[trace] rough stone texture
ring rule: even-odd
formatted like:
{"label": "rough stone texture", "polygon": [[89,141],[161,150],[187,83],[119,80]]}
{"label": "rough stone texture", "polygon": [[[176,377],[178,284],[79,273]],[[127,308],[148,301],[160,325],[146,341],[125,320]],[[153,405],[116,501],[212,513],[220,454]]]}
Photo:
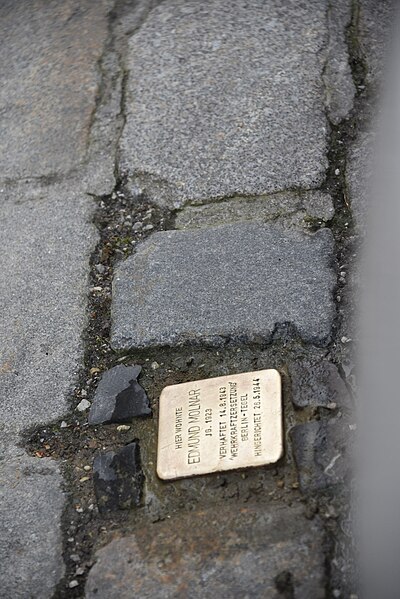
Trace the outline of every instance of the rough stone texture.
{"label": "rough stone texture", "polygon": [[91,122],[100,80],[97,64],[102,52],[107,34],[107,13],[111,5],[110,0],[103,0],[94,3],[89,0],[71,0],[67,3],[62,0],[19,2],[4,0],[0,6],[0,54],[8,58],[0,63],[0,136],[1,142],[0,179],[13,179],[53,175],[68,171],[85,159]]}
{"label": "rough stone texture", "polygon": [[328,22],[328,45],[326,63],[323,74],[323,78],[326,88],[326,101],[329,117],[334,124],[338,124],[341,120],[347,117],[352,109],[355,93],[355,87],[353,81],[349,59],[346,36],[346,29],[351,21],[352,0],[340,0],[329,3],[327,16]]}
{"label": "rough stone texture", "polygon": [[366,234],[368,225],[370,206],[370,200],[373,176],[373,152],[374,148],[375,134],[372,127],[358,133],[357,138],[350,148],[346,170],[348,188],[351,207],[357,234],[363,236]]}
{"label": "rough stone texture", "polygon": [[303,338],[310,341],[322,342],[329,337],[334,311],[332,296],[335,278],[331,265],[333,258],[333,242],[331,232],[326,229],[312,235],[294,232],[283,232],[272,225],[260,225],[252,223],[241,223],[202,230],[158,232],[139,247],[136,253],[119,266],[115,273],[112,312],[112,345],[116,349],[180,343],[186,340],[200,340],[212,343],[220,342],[222,338],[255,339],[269,339],[277,324],[291,322]]}
{"label": "rough stone texture", "polygon": [[314,421],[298,425],[291,429],[290,434],[292,441],[293,452],[299,476],[300,489],[306,493],[313,493],[343,482],[350,468],[350,452],[351,430],[349,421],[345,419],[332,419],[324,421]]}
{"label": "rough stone texture", "polygon": [[300,193],[284,192],[261,198],[240,198],[197,206],[188,206],[179,211],[174,226],[179,229],[198,228],[244,221],[266,222],[279,219],[279,223],[289,226],[295,225],[300,226],[306,226],[309,221],[316,219],[326,223],[334,216],[334,209],[331,197],[325,193],[317,191]]}
{"label": "rough stone texture", "polygon": [[67,409],[67,397],[76,378],[82,355],[81,333],[84,327],[89,256],[96,240],[93,226],[89,223],[92,213],[92,201],[75,192],[71,185],[50,187],[22,185],[12,190],[1,188],[0,229],[1,256],[0,261],[0,303],[2,310],[0,321],[0,395],[2,399],[2,425],[0,431],[0,445],[4,461],[1,467],[1,522],[5,528],[4,534],[0,534],[1,587],[5,597],[51,597],[63,571],[60,521],[63,505],[59,474],[54,462],[27,458],[23,450],[15,445],[22,429],[59,418]]}
{"label": "rough stone texture", "polygon": [[141,498],[143,482],[143,477],[140,460],[140,451],[139,444],[135,442],[127,445],[116,451],[103,452],[96,456],[93,463],[94,485],[97,503],[100,512],[108,512],[123,509],[130,509],[139,505]]}
{"label": "rough stone texture", "polygon": [[367,83],[375,85],[379,85],[382,80],[382,75],[386,69],[386,57],[390,35],[395,20],[394,17],[396,13],[397,1],[393,0],[360,0],[359,28],[362,51],[365,57],[367,65]]}
{"label": "rough stone texture", "polygon": [[141,366],[131,366],[119,365],[103,373],[97,388],[91,409],[88,417],[89,424],[93,425],[102,423],[121,422],[126,422],[137,416],[146,416],[151,414],[148,398],[144,390],[136,380],[142,370]]}
{"label": "rough stone texture", "polygon": [[376,116],[376,98],[380,93],[380,88],[384,80],[383,76],[387,69],[389,59],[387,52],[389,37],[394,19],[396,4],[393,0],[383,0],[379,2],[372,0],[362,0],[360,4],[359,25],[359,41],[367,69],[366,82],[369,87],[370,97],[364,101],[363,108],[364,114],[356,138],[350,147],[346,172],[350,200],[356,227],[356,233],[362,236],[366,234],[369,216],[369,209],[372,192],[372,175],[376,170],[375,158],[376,146],[375,140]]}
{"label": "rough stone texture", "polygon": [[[8,250],[1,253],[0,263],[0,304],[3,308],[0,323],[0,393],[4,403],[2,413],[3,425],[15,440],[22,429],[60,417],[67,409],[66,397],[75,379],[82,354],[81,333],[84,327],[89,256],[97,238],[90,220],[93,208],[92,200],[80,194],[57,186],[52,188],[25,189],[24,193],[3,191],[0,215],[0,244]],[[11,443],[8,437],[6,447]]]}
{"label": "rough stone texture", "polygon": [[239,598],[250,597],[267,597],[271,599],[279,599],[284,596],[278,589],[282,587],[282,578],[290,573],[289,584],[296,599],[316,599],[325,597],[324,584],[324,555],[320,530],[317,521],[307,521],[298,506],[284,507],[264,506],[231,507],[220,505],[218,509],[192,511],[160,523],[149,525],[136,531],[135,535],[113,541],[97,553],[97,561],[89,574],[86,589],[86,599],[130,599],[135,596],[151,599],[155,597],[162,599],[197,597],[204,599],[219,597]]}
{"label": "rough stone texture", "polygon": [[53,461],[46,459],[40,460],[23,455],[0,462],[0,533],[1,597],[13,599],[50,599],[53,595],[55,587],[64,572],[62,552],[61,516],[64,500],[60,487],[61,479],[56,465]]}
{"label": "rough stone texture", "polygon": [[308,406],[325,407],[335,404],[339,407],[350,408],[351,402],[346,386],[336,366],[327,360],[317,361],[309,358],[292,362],[289,366],[289,372],[292,384],[292,401],[296,407],[303,408]]}
{"label": "rough stone texture", "polygon": [[135,185],[145,189],[160,204],[181,205],[185,201],[236,195],[252,195],[298,187],[318,187],[323,180],[326,167],[327,124],[324,112],[324,92],[322,78],[327,31],[325,3],[315,0],[303,3],[292,0],[283,5],[280,0],[255,0],[250,4],[242,0],[197,1],[166,0],[153,10],[138,32],[132,36],[129,49],[126,111],[127,119],[121,142],[121,168],[130,174]]}

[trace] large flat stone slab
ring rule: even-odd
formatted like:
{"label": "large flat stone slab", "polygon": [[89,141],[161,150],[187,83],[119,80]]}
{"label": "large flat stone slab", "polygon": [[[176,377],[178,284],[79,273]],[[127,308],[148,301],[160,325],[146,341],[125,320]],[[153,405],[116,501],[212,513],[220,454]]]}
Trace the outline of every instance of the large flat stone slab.
{"label": "large flat stone slab", "polygon": [[318,187],[323,179],[326,166],[327,123],[324,110],[325,92],[322,77],[327,36],[326,3],[315,0],[300,3],[292,0],[283,7],[281,0],[230,0],[206,1],[166,0],[153,10],[141,28],[131,38],[127,61],[128,72],[126,110],[126,123],[121,142],[121,168],[157,202],[176,206],[189,200],[264,193],[298,187],[307,188]]}
{"label": "large flat stone slab", "polygon": [[206,229],[161,232],[155,234],[140,246],[136,253],[117,268],[114,280],[112,315],[112,345],[116,349],[176,344],[184,341],[220,342],[224,339],[251,340],[269,340],[277,325],[291,323],[305,341],[324,342],[329,336],[334,315],[333,294],[335,276],[331,266],[333,259],[333,240],[330,230],[324,229],[313,235],[296,232],[284,232],[272,224],[238,223]]}
{"label": "large flat stone slab", "polygon": [[236,504],[192,511],[162,522],[141,527],[131,536],[115,540],[96,554],[97,561],[89,574],[86,589],[86,599],[130,599],[138,595],[144,599],[203,598],[228,597],[234,599],[249,597],[316,599],[324,597],[324,554],[321,530],[317,521],[306,520],[299,506],[240,506]]}
{"label": "large flat stone slab", "polygon": [[90,129],[100,82],[100,74],[97,63],[101,56],[108,33],[107,15],[112,3],[108,0],[93,2],[89,0],[64,0],[17,2],[6,0],[0,3],[0,53],[5,59],[0,62],[0,179],[17,179],[25,177],[38,177],[65,173],[85,160]]}

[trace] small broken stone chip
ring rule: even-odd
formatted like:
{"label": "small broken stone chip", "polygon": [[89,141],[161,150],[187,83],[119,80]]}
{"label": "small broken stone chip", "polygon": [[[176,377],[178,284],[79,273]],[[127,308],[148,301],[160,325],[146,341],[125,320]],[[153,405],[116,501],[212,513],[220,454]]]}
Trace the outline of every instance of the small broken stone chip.
{"label": "small broken stone chip", "polygon": [[89,414],[88,421],[90,425],[113,423],[122,423],[131,421],[132,418],[151,415],[151,411],[146,393],[137,380],[142,368],[136,365],[132,366],[118,365],[103,373],[97,388]]}
{"label": "small broken stone chip", "polygon": [[163,389],[160,397],[157,472],[160,478],[166,480],[254,466],[260,466],[276,462],[282,456],[283,450],[281,379],[278,370],[271,369],[202,380],[169,386]]}
{"label": "small broken stone chip", "polygon": [[101,513],[109,512],[117,510],[129,509],[139,506],[141,498],[144,478],[142,471],[140,457],[140,450],[138,442],[133,442],[115,451],[102,452],[96,455],[93,464],[93,479],[94,487],[98,508]]}

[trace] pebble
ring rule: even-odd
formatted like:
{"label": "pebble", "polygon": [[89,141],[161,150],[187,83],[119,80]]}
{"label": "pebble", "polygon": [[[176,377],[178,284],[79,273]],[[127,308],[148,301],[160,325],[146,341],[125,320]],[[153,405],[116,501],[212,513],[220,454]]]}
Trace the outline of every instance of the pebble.
{"label": "pebble", "polygon": [[341,337],[341,341],[343,344],[350,343],[352,341],[351,338],[344,336]]}
{"label": "pebble", "polygon": [[80,561],[80,558],[78,554],[71,554],[70,557],[71,560],[76,563]]}
{"label": "pebble", "polygon": [[68,425],[66,421],[62,421],[60,425],[60,428],[64,428],[68,427]]}
{"label": "pebble", "polygon": [[118,426],[117,427],[117,431],[120,432],[125,432],[129,430],[130,430],[131,427],[128,425],[120,425]]}
{"label": "pebble", "polygon": [[140,231],[143,227],[143,224],[140,222],[135,222],[132,227],[132,230],[136,232]]}
{"label": "pebble", "polygon": [[79,576],[83,575],[85,571],[84,568],[80,567],[79,566],[76,570],[75,574],[78,576]]}
{"label": "pebble", "polygon": [[152,224],[151,224],[149,224],[143,227],[143,231],[149,231],[155,228],[154,227]]}
{"label": "pebble", "polygon": [[81,393],[80,391],[82,397],[87,397],[87,391],[83,389],[82,388]]}
{"label": "pebble", "polygon": [[96,270],[99,274],[104,274],[105,270],[106,270],[104,265],[103,265],[99,263],[95,266]]}
{"label": "pebble", "polygon": [[80,403],[77,405],[76,409],[81,412],[85,411],[86,410],[91,406],[90,402],[86,399],[82,399]]}
{"label": "pebble", "polygon": [[79,482],[86,482],[90,480],[90,477],[86,476],[85,476],[81,478]]}
{"label": "pebble", "polygon": [[83,468],[85,471],[89,471],[91,470],[91,466],[90,465],[87,465],[83,466]]}
{"label": "pebble", "polygon": [[154,361],[153,363],[152,361],[151,368],[154,370],[158,369],[160,366],[158,362]]}
{"label": "pebble", "polygon": [[336,168],[338,169],[335,169],[335,174],[337,177],[340,173],[340,169]]}
{"label": "pebble", "polygon": [[77,587],[79,584],[77,580],[72,580],[69,584],[69,588],[72,588],[70,589]]}

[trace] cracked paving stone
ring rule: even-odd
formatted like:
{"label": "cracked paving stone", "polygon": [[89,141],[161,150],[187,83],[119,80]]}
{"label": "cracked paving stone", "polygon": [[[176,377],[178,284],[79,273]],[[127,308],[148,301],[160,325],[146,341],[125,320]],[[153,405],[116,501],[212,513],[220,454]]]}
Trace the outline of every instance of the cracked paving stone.
{"label": "cracked paving stone", "polygon": [[115,540],[96,553],[96,562],[89,574],[86,589],[86,599],[129,599],[137,595],[145,599],[170,599],[174,597],[200,597],[204,599],[219,597],[229,597],[233,599],[248,597],[267,597],[271,599],[280,599],[283,573],[290,573],[294,591],[293,596],[299,599],[317,599],[325,597],[324,584],[324,556],[322,535],[320,525],[316,518],[312,521],[306,520],[300,506],[285,507],[248,504],[244,507],[221,505],[216,508],[197,509],[162,522],[150,524],[140,528],[131,536]]}
{"label": "cracked paving stone", "polygon": [[101,513],[125,509],[129,509],[140,505],[143,483],[144,479],[141,467],[140,458],[140,450],[138,442],[133,442],[116,451],[103,452],[96,455],[93,464],[93,477],[94,487],[98,508]]}
{"label": "cracked paving stone", "polygon": [[144,189],[157,203],[176,207],[187,202],[235,195],[255,195],[293,188],[315,188],[322,183],[327,165],[327,123],[325,113],[325,92],[322,77],[324,67],[327,26],[325,3],[315,0],[300,3],[291,0],[282,7],[281,0],[255,0],[250,4],[244,0],[195,1],[167,0],[152,10],[142,27],[131,36],[127,59],[126,123],[121,140],[121,170],[129,174],[134,185]]}
{"label": "cracked paving stone", "polygon": [[294,457],[299,477],[300,488],[303,493],[310,493],[323,490],[331,486],[343,483],[350,468],[350,453],[352,442],[350,425],[348,419],[333,419],[308,422],[294,426],[290,432]]}
{"label": "cracked paving stone", "polygon": [[327,360],[318,361],[307,358],[308,359],[298,360],[289,364],[289,372],[292,382],[292,400],[294,405],[299,408],[311,406],[318,407],[329,407],[335,404],[339,407],[351,408],[351,400],[345,383],[340,375],[337,367],[332,363]]}
{"label": "cracked paving stone", "polygon": [[336,280],[332,265],[334,258],[334,243],[330,230],[324,229],[312,235],[291,231],[285,232],[271,224],[240,223],[205,229],[156,233],[138,247],[137,252],[117,268],[113,283],[112,324],[112,346],[116,349],[169,345],[196,340],[216,345],[228,338],[239,340],[269,340],[279,324],[291,323],[305,341],[324,343],[329,337],[334,316],[333,290]]}
{"label": "cracked paving stone", "polygon": [[103,374],[97,388],[90,411],[88,420],[91,425],[110,423],[122,423],[131,421],[135,417],[151,415],[151,411],[146,393],[137,380],[137,378],[142,370],[141,366],[132,366],[118,365],[107,371]]}

